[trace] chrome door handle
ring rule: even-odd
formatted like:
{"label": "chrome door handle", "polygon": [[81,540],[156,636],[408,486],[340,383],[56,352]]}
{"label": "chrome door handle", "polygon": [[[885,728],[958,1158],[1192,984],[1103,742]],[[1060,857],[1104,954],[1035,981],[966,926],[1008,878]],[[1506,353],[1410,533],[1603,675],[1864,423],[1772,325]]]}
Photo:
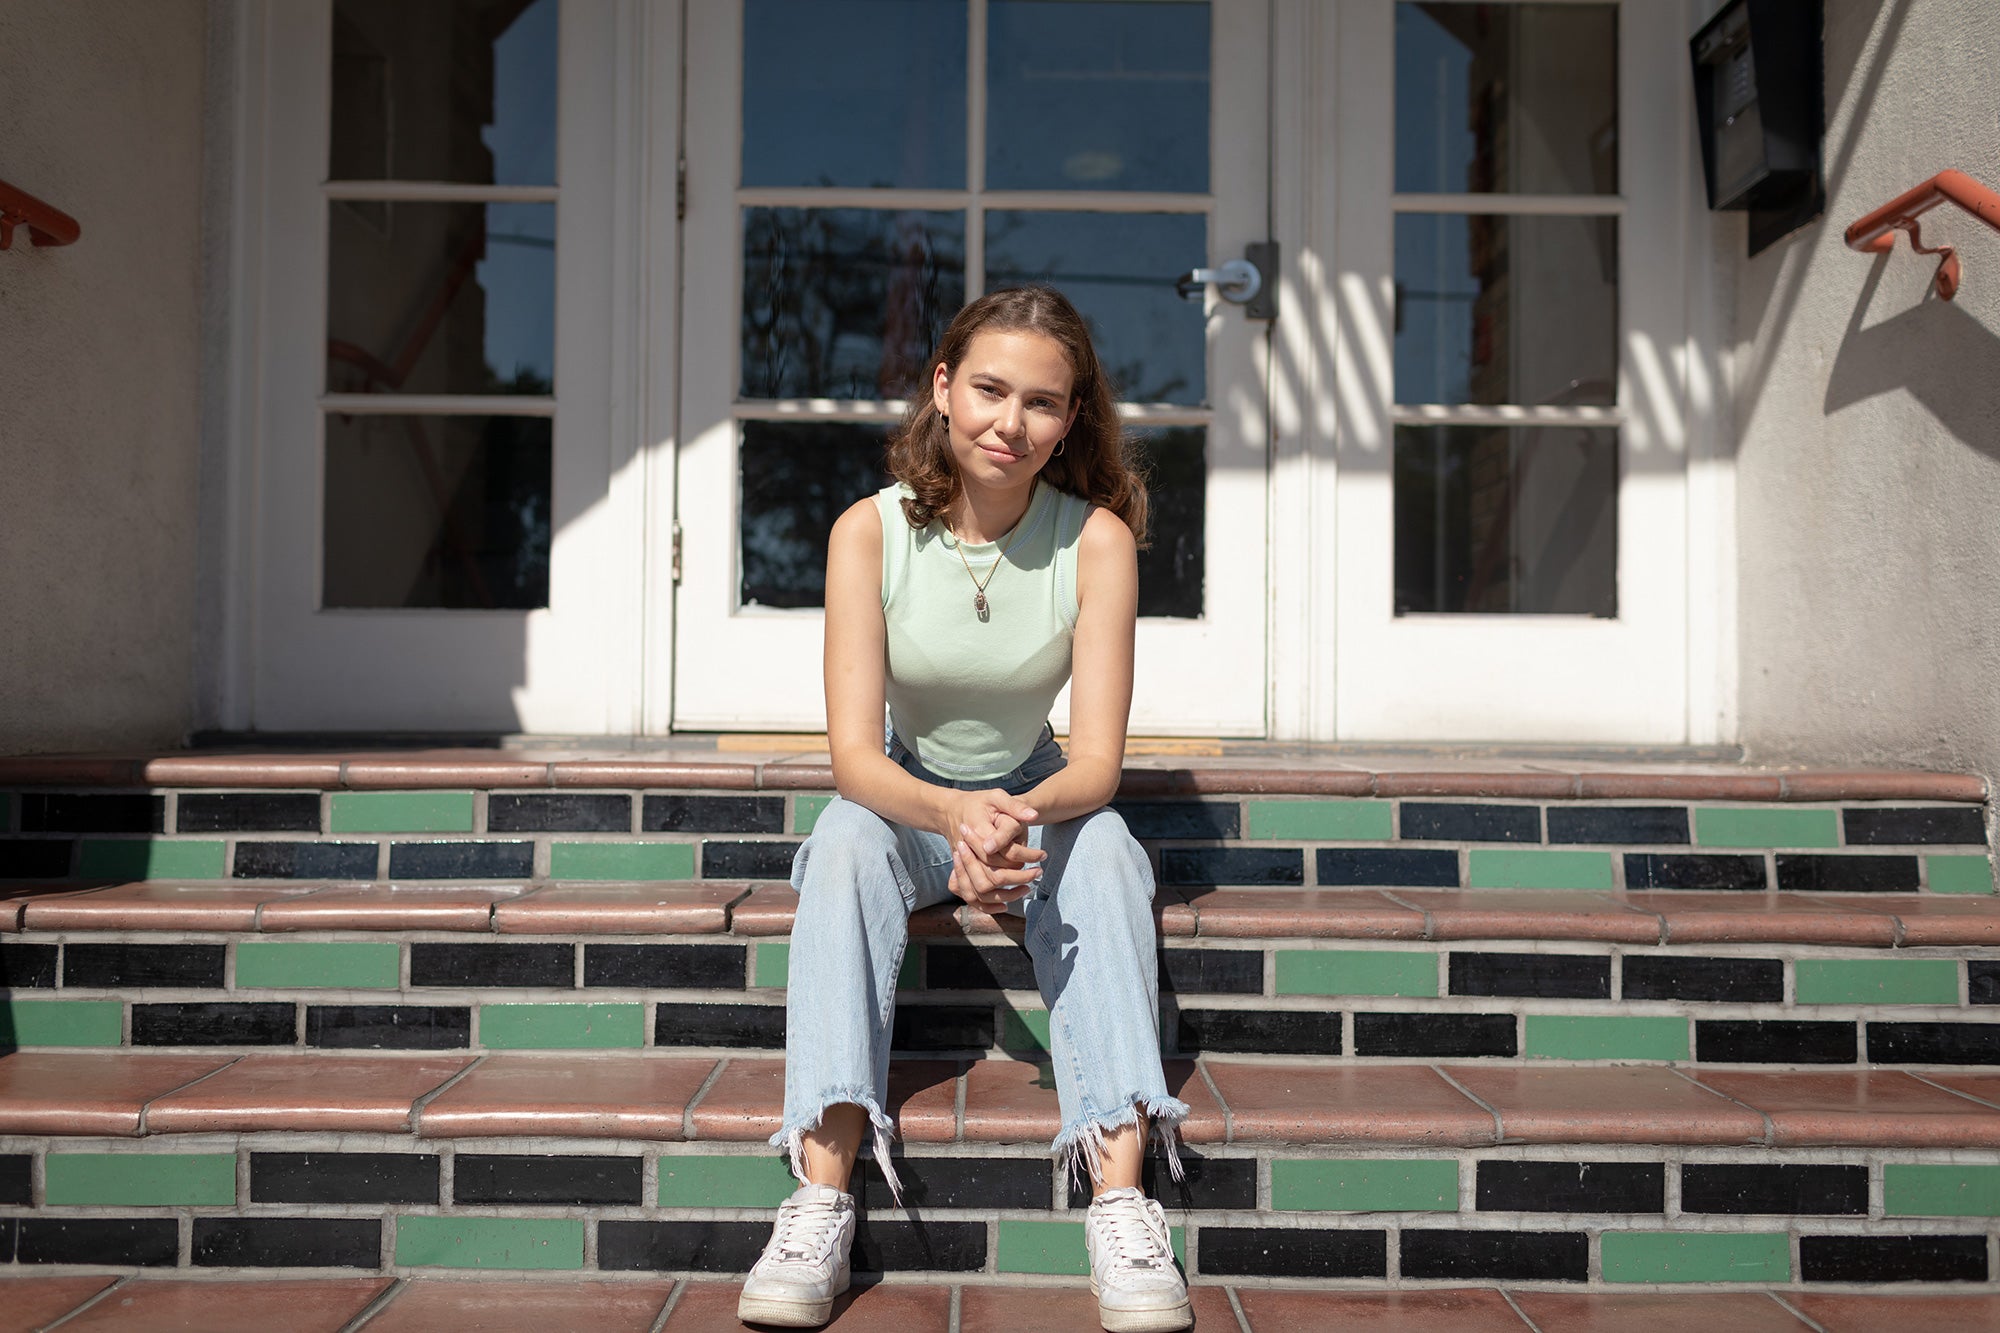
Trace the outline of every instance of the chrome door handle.
{"label": "chrome door handle", "polygon": [[1213,284],[1224,299],[1237,304],[1249,303],[1263,288],[1263,275],[1259,267],[1247,259],[1229,260],[1217,268],[1196,268],[1182,275],[1176,282],[1176,291],[1184,300],[1200,300],[1204,286]]}

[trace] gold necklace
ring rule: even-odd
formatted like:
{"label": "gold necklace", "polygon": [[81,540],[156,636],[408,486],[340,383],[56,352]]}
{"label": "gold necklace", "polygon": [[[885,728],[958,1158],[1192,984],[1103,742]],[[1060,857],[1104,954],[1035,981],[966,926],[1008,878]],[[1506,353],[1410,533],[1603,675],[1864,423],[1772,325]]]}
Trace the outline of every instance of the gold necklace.
{"label": "gold necklace", "polygon": [[[955,548],[968,575],[975,587],[974,610],[981,623],[987,623],[990,618],[990,610],[985,591],[1007,554],[1023,535],[1022,527],[1028,514],[1024,511],[1022,518],[1016,525],[1014,535],[995,558],[982,581],[972,570],[963,550],[964,540],[953,533]],[[1031,507],[1034,496],[1031,491]]]}

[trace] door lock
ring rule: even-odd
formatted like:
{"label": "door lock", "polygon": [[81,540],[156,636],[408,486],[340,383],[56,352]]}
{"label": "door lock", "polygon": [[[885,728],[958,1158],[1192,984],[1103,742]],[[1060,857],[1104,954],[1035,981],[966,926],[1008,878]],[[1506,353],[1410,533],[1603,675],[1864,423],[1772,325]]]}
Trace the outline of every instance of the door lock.
{"label": "door lock", "polygon": [[1223,299],[1246,307],[1246,316],[1255,319],[1276,319],[1276,290],[1267,286],[1266,272],[1277,268],[1278,248],[1274,241],[1246,246],[1246,258],[1227,261],[1217,268],[1193,268],[1175,281],[1176,292],[1184,300],[1199,301],[1206,286],[1213,284]]}

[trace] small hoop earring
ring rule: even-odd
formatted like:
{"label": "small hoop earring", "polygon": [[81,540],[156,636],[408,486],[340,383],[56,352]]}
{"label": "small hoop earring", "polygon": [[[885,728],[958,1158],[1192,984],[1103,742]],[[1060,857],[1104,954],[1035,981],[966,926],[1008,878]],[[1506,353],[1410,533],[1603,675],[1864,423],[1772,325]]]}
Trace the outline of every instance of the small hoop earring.
{"label": "small hoop earring", "polygon": [[1059,440],[1058,445],[1051,455],[1052,458],[1061,456],[1065,450],[1066,444],[1066,436]]}

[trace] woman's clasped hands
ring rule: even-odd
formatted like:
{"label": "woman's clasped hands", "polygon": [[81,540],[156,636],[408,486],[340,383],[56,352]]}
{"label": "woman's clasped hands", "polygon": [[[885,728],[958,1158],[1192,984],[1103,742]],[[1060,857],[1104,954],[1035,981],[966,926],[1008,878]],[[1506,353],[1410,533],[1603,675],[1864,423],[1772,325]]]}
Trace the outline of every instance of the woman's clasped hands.
{"label": "woman's clasped hands", "polygon": [[1034,807],[1000,789],[957,793],[947,800],[942,830],[953,846],[953,867],[948,886],[951,892],[969,905],[990,914],[1004,913],[1009,905],[1030,893],[1040,876],[1045,853],[1028,845],[1028,828],[1038,818]]}

